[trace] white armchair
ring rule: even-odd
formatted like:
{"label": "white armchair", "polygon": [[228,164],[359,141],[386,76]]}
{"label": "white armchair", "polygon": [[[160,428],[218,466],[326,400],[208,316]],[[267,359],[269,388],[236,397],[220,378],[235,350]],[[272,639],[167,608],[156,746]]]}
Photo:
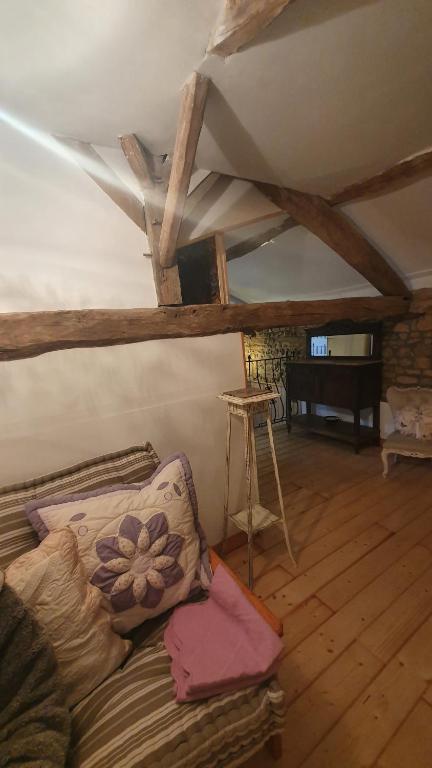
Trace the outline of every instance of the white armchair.
{"label": "white armchair", "polygon": [[432,458],[432,389],[426,388],[406,388],[390,387],[387,391],[387,399],[391,409],[395,426],[395,430],[384,440],[382,450],[383,476],[387,477],[389,469],[389,456],[393,455],[396,461],[399,454],[423,459]]}

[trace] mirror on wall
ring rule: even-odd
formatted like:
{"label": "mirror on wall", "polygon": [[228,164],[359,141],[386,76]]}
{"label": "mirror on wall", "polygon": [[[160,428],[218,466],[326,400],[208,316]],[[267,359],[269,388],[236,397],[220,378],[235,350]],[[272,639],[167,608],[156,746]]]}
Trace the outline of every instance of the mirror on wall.
{"label": "mirror on wall", "polygon": [[373,354],[373,334],[365,333],[362,334],[324,335],[312,336],[310,341],[311,345],[310,352],[312,357],[371,357]]}
{"label": "mirror on wall", "polygon": [[307,356],[315,358],[360,358],[379,359],[381,355],[381,323],[356,323],[349,321],[329,323],[318,328],[307,330]]}

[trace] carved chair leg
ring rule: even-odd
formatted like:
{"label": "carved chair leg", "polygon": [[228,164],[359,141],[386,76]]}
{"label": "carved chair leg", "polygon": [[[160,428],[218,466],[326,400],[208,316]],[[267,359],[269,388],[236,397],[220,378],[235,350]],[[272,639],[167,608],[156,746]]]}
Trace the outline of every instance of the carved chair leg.
{"label": "carved chair leg", "polygon": [[275,760],[279,760],[282,756],[282,734],[275,734],[269,738],[266,743],[266,746],[271,756]]}

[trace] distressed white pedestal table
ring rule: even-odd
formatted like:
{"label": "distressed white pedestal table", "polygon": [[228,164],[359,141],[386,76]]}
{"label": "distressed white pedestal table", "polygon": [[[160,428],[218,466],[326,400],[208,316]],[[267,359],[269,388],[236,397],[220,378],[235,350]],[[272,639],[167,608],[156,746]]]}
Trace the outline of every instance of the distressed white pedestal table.
{"label": "distressed white pedestal table", "polygon": [[[274,443],[270,410],[270,402],[281,395],[278,393],[248,388],[222,393],[219,398],[227,403],[226,466],[223,542],[227,537],[229,520],[246,533],[248,538],[248,587],[253,590],[254,575],[253,570],[253,537],[259,531],[278,525],[282,527],[289,556],[295,565],[295,560],[292,552],[288,528],[285,516],[283,498]],[[280,514],[269,510],[260,504],[254,425],[254,417],[258,414],[265,417],[268,433],[279,502]],[[230,470],[231,420],[233,416],[240,417],[243,422],[245,450],[244,455],[246,482],[246,508],[233,513],[229,513]]]}

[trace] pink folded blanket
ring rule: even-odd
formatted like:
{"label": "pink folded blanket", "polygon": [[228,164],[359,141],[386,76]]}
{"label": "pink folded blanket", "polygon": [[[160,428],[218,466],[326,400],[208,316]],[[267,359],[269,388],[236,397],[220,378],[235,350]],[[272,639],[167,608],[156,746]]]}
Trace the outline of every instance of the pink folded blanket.
{"label": "pink folded blanket", "polygon": [[209,598],[204,602],[180,606],[174,612],[165,631],[164,638],[166,648],[172,660],[171,669],[177,701],[191,701],[260,683],[276,671],[283,647],[282,642],[243,594],[239,587],[222,566],[216,570],[209,591]]}

